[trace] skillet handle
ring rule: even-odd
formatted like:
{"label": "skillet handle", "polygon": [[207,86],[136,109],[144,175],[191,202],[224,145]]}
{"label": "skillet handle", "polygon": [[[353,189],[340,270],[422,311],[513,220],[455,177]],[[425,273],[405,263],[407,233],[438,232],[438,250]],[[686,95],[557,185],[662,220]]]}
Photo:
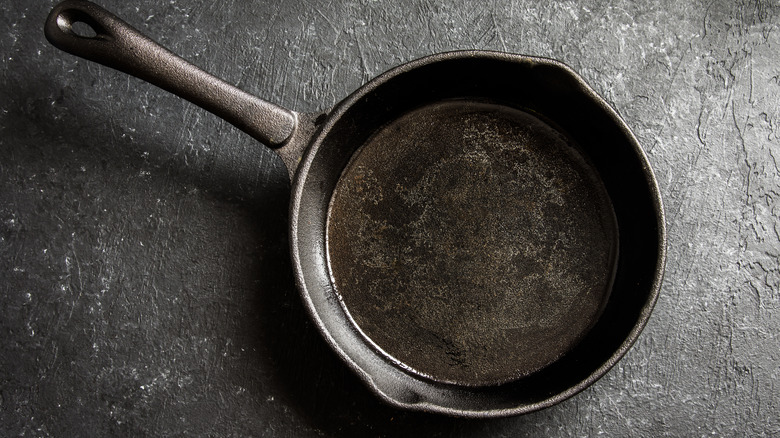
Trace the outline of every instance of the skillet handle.
{"label": "skillet handle", "polygon": [[[282,146],[288,141],[296,129],[298,114],[253,96],[203,71],[148,38],[128,24],[102,8],[86,0],[66,0],[55,7],[48,16],[44,30],[46,37],[55,47],[72,54],[124,72],[163,88],[219,116],[273,149]],[[83,23],[93,30],[95,35],[89,35],[74,28],[75,23]]]}

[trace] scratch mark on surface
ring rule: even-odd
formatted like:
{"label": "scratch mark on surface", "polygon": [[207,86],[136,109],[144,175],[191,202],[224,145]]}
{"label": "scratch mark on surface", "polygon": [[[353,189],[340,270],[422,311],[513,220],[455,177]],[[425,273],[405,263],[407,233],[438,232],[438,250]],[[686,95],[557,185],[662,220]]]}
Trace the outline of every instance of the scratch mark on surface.
{"label": "scratch mark on surface", "polygon": [[[73,314],[73,312],[83,293],[83,282],[82,275],[81,266],[78,255],[76,251],[75,246],[76,240],[75,233],[71,235],[72,239],[71,241],[70,248],[72,253],[76,268],[76,279],[78,282],[78,292],[76,297],[72,303],[70,309],[68,319],[66,322],[70,320]],[[66,256],[66,267],[68,271],[68,275],[70,278],[70,264],[68,259]],[[72,280],[69,284],[69,288],[72,292]]]}
{"label": "scratch mark on surface", "polygon": [[[749,161],[747,148],[743,134],[743,129],[741,129],[737,120],[735,106],[732,101],[731,110],[733,123],[738,135],[740,142],[741,150],[741,154],[743,158],[743,162],[747,168],[747,172],[745,180],[745,194],[746,198],[744,202],[749,203],[750,197],[750,190],[752,167]],[[747,118],[745,122],[747,124]]]}
{"label": "scratch mark on surface", "polygon": [[366,62],[366,57],[360,37],[356,34],[355,40],[358,48],[358,52],[360,60],[360,63],[362,71],[362,78],[361,83],[366,83],[370,78],[370,74]]}
{"label": "scratch mark on surface", "polygon": [[496,12],[491,12],[491,16],[493,24],[494,29],[497,36],[501,45],[503,51],[507,51],[507,48],[505,40],[502,32],[496,20],[495,13]]}

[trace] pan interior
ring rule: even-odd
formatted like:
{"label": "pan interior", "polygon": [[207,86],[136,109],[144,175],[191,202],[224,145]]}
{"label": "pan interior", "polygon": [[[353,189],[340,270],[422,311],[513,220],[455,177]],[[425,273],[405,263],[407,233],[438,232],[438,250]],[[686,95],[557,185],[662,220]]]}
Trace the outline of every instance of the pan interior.
{"label": "pan interior", "polygon": [[567,136],[533,114],[501,105],[471,100],[449,100],[416,108],[381,128],[358,149],[343,172],[330,201],[327,229],[327,251],[330,276],[337,294],[355,327],[375,349],[403,368],[436,381],[472,386],[495,385],[525,376],[546,367],[571,349],[594,325],[608,299],[616,266],[618,237],[616,219],[605,188],[593,166]]}

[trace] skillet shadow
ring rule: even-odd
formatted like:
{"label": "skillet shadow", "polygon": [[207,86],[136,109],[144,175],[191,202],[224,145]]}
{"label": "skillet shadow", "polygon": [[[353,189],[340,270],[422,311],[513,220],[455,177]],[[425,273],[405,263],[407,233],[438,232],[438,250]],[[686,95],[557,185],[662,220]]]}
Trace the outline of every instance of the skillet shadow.
{"label": "skillet shadow", "polygon": [[[38,120],[27,120],[36,124],[42,137],[53,144],[60,143],[62,138],[70,139],[69,148],[83,139],[81,148],[94,150],[80,154],[82,158],[102,161],[94,166],[105,165],[106,159],[116,167],[142,168],[151,165],[160,168],[178,183],[194,185],[213,196],[233,205],[252,220],[254,231],[250,238],[261,253],[253,273],[237,273],[236,282],[251,286],[257,295],[252,299],[254,315],[241,324],[257,323],[257,327],[246,327],[248,350],[257,351],[258,370],[270,370],[268,387],[284,401],[302,421],[318,433],[333,436],[446,436],[488,429],[508,420],[474,420],[398,410],[379,401],[341,361],[325,342],[310,320],[294,282],[288,243],[288,209],[290,186],[284,165],[275,153],[251,140],[238,142],[240,147],[225,147],[205,156],[189,156],[176,153],[176,129],[159,132],[153,127],[158,121],[148,120],[134,135],[140,142],[129,139],[117,139],[110,129],[92,129],[84,124],[84,120],[97,120],[97,126],[109,117],[80,102],[71,101],[63,104],[67,112],[54,114],[56,106],[44,105],[32,112]],[[220,141],[246,135],[207,114],[212,120],[205,121],[192,131],[198,141]],[[43,102],[44,90],[52,87],[50,79],[42,76],[28,81],[28,89],[18,90],[18,96],[30,96],[27,100]],[[207,132],[214,127],[218,130],[229,129],[228,134],[216,135]],[[264,400],[268,393],[254,394],[255,400]]]}

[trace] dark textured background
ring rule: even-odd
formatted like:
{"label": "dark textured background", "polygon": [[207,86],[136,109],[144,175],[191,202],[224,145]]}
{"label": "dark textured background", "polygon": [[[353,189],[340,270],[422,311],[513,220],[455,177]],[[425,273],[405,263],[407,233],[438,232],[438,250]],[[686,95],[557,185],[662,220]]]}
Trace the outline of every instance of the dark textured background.
{"label": "dark textured background", "polygon": [[382,405],[341,365],[308,322],[294,286],[286,246],[287,181],[281,161],[250,138],[207,113],[139,81],[55,50],[43,39],[42,24],[53,1],[8,0],[0,11],[0,433],[4,436],[409,436],[545,436],[780,435],[780,203],[780,7],[776,1],[484,1],[306,1],[104,0],[100,3],[176,52],[242,88],[299,111],[324,110],[370,78],[403,61],[450,49],[493,49],[558,58],[572,66],[624,116],[643,145],[656,172],[667,211],[669,256],[663,289],[654,314],[639,341],[619,365],[586,391],[553,408],[517,418],[476,421],[400,412]]}

